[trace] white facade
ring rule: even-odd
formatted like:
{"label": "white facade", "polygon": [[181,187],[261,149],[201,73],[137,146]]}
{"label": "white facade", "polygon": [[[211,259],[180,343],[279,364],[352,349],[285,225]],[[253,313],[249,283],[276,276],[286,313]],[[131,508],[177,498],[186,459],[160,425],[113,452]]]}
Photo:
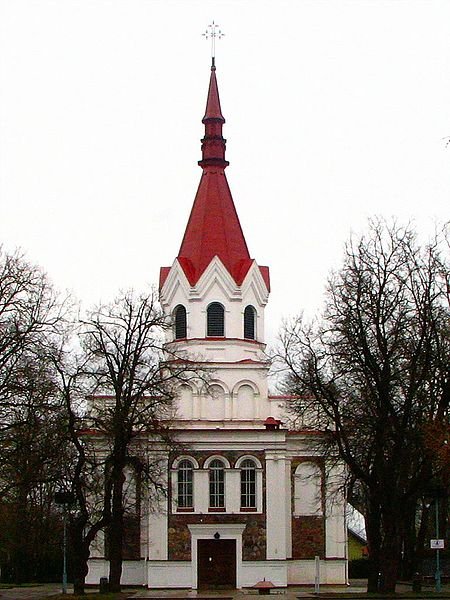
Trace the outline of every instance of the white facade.
{"label": "white facade", "polygon": [[[263,335],[264,309],[268,295],[255,263],[239,290],[217,258],[215,263],[202,277],[195,289],[190,289],[176,260],[160,294],[164,308],[170,315],[179,304],[186,307],[188,337],[175,341],[173,331],[167,341],[170,347],[211,364],[213,371],[209,387],[180,386],[178,418],[175,424],[184,451],[176,457],[167,457],[169,494],[157,513],[147,514],[141,545],[142,561],[125,561],[123,582],[144,584],[152,588],[195,588],[207,583],[199,578],[199,539],[234,540],[235,564],[234,586],[239,588],[253,585],[264,578],[279,586],[313,583],[315,575],[315,555],[320,556],[321,584],[346,584],[346,536],[344,516],[344,500],[329,480],[334,475],[327,472],[311,441],[316,435],[306,432],[292,433],[282,427],[267,430],[265,422],[268,417],[283,420],[283,405],[279,398],[269,398],[267,379],[269,365],[265,356]],[[219,301],[225,308],[225,338],[208,339],[205,332],[208,305]],[[214,460],[222,461],[224,472],[224,503],[220,510],[211,507],[210,488],[210,467]],[[241,468],[245,460],[253,461],[255,472],[254,488],[255,502],[251,510],[242,507]],[[180,463],[188,460],[192,466],[192,501],[189,506],[179,507],[178,482]],[[243,335],[243,310],[249,304],[255,307],[257,314],[256,340],[244,340]],[[107,561],[92,560],[89,582],[107,575]]]}

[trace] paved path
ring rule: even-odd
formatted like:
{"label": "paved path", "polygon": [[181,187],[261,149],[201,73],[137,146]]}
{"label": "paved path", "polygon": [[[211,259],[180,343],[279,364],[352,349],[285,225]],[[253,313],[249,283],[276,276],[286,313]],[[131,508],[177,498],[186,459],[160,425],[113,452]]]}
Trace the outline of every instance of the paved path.
{"label": "paved path", "polygon": [[61,584],[43,584],[29,587],[17,587],[9,589],[0,589],[0,600],[40,600],[50,595],[55,595],[61,592]]}
{"label": "paved path", "polygon": [[[257,600],[259,594],[254,590],[249,589],[239,590],[207,590],[199,592],[191,590],[151,590],[142,588],[128,591],[130,600],[146,598],[157,600],[191,599],[196,600],[219,600],[227,598],[233,600]],[[0,600],[41,600],[49,596],[61,593],[61,584],[43,584],[29,587],[19,587],[8,589],[0,589]],[[366,580],[352,580],[350,586],[327,586],[321,587],[320,592],[326,594],[330,600],[333,596],[339,598],[339,594],[346,593],[355,593],[355,600],[366,593]],[[291,587],[272,591],[273,600],[297,600],[297,598],[316,598],[313,586],[305,586],[301,587]],[[411,592],[411,585],[399,583],[397,587],[397,592]],[[442,585],[443,593],[450,594],[450,584]],[[422,590],[429,592],[434,590],[433,586],[425,585]],[[70,600],[72,589],[70,585],[67,599]],[[414,598],[419,599],[420,595],[414,595]],[[412,597],[412,593],[406,596]]]}
{"label": "paved path", "polygon": [[[231,600],[257,600],[259,596],[257,591],[249,589],[237,590],[206,591],[178,590],[152,590],[144,589],[136,592],[129,598],[138,599],[147,598],[155,600],[177,600],[189,598],[193,600],[219,600],[227,598],[231,598]],[[351,580],[350,586],[322,586],[319,593],[326,595],[329,600],[338,597],[343,593],[350,593],[354,594],[355,600],[362,597],[366,599],[367,580]],[[314,586],[294,586],[287,588],[283,588],[272,590],[271,595],[274,600],[296,600],[299,598],[318,598],[314,593]],[[405,593],[406,597],[410,596],[419,600],[420,596],[411,593],[412,589],[411,584],[398,583],[396,592],[401,593]],[[424,591],[434,591],[434,586],[423,586]],[[450,593],[450,585],[446,584],[443,588],[443,592]]]}

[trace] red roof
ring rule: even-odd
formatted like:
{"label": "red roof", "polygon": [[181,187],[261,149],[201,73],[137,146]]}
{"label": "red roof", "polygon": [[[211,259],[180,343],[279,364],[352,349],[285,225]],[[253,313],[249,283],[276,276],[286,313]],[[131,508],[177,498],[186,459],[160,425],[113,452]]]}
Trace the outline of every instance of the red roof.
{"label": "red roof", "polygon": [[[177,258],[190,284],[195,285],[215,256],[219,258],[237,284],[241,285],[253,262],[250,256],[225,174],[225,169],[229,163],[225,159],[226,140],[222,136],[222,128],[225,120],[222,114],[215,70],[212,66],[205,115],[202,121],[205,126],[205,135],[202,141],[202,159],[199,163],[203,172],[185,232]],[[268,267],[259,267],[268,290],[270,286]],[[160,288],[164,283],[170,269],[163,267],[160,274]]]}

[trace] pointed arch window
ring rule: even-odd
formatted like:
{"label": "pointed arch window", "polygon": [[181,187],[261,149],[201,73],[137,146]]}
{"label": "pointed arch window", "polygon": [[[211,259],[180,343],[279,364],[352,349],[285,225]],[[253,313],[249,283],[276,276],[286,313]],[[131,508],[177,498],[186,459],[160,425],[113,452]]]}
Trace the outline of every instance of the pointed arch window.
{"label": "pointed arch window", "polygon": [[224,465],[220,460],[216,459],[209,464],[209,503],[210,509],[225,509],[225,472]]}
{"label": "pointed arch window", "polygon": [[222,337],[225,335],[224,328],[224,307],[219,302],[214,302],[209,305],[207,309],[207,337]]}
{"label": "pointed arch window", "polygon": [[187,337],[187,316],[186,309],[183,305],[179,305],[175,308],[174,315],[174,321],[175,339],[181,339]]}
{"label": "pointed arch window", "polygon": [[256,465],[251,459],[245,459],[241,465],[241,508],[246,509],[256,509]]}
{"label": "pointed arch window", "polygon": [[244,311],[244,339],[250,339],[255,340],[256,320],[256,311],[254,307],[250,305],[247,305]]}
{"label": "pointed arch window", "polygon": [[178,508],[186,509],[193,508],[193,464],[188,460],[182,460],[179,464],[177,473],[178,477],[177,486],[177,500]]}

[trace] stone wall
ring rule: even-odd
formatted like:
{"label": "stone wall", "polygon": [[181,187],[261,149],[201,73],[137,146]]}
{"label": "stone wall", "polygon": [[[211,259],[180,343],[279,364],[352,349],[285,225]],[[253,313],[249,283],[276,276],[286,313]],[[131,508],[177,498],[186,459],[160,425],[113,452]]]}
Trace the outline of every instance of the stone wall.
{"label": "stone wall", "polygon": [[169,556],[169,560],[183,561],[191,560],[191,539],[190,532],[188,528],[188,524],[217,524],[219,528],[221,524],[234,524],[241,523],[246,525],[243,534],[242,553],[244,561],[265,560],[266,556],[266,538],[265,515],[257,514],[218,514],[213,513],[204,515],[188,514],[173,514],[169,516],[168,540]]}
{"label": "stone wall", "polygon": [[323,559],[325,556],[325,519],[321,516],[301,516],[292,518],[292,559],[313,559],[316,555]]}

